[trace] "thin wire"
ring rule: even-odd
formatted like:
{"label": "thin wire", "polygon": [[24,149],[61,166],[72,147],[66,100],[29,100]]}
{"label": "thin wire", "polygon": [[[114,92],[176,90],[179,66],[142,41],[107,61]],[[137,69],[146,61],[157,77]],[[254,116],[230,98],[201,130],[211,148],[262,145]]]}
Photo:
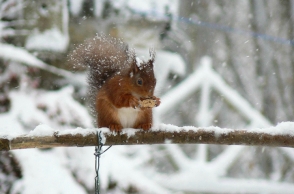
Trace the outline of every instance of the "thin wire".
{"label": "thin wire", "polygon": [[179,22],[183,22],[186,23],[200,26],[205,27],[212,29],[218,30],[230,33],[232,33],[249,36],[278,43],[287,45],[294,46],[294,40],[292,40],[284,38],[277,37],[269,35],[256,32],[252,31],[249,31],[241,29],[235,28],[228,26],[212,23],[200,21],[198,20],[193,20],[183,17],[176,17],[175,20]]}
{"label": "thin wire", "polygon": [[294,46],[294,40],[274,36],[257,32],[245,30],[224,25],[222,25],[215,23],[205,22],[198,20],[193,19],[180,16],[168,16],[165,14],[161,14],[154,11],[150,12],[143,11],[139,10],[131,10],[135,13],[143,16],[144,17],[154,17],[158,19],[169,20],[172,18],[173,21],[181,23],[185,23],[191,25],[196,25],[202,27],[210,28],[211,29],[218,30],[226,32],[249,36],[256,38],[265,40],[282,44],[287,45]]}
{"label": "thin wire", "polygon": [[95,146],[95,154],[94,152],[95,158],[95,169],[96,173],[95,182],[95,194],[99,194],[100,192],[100,184],[99,175],[100,161],[101,149],[103,145],[101,141],[102,139],[100,133],[101,135],[101,131],[98,133],[97,131],[98,146]]}
{"label": "thin wire", "polygon": [[101,130],[98,134],[98,131],[97,134],[98,146],[95,146],[95,154],[94,152],[95,158],[95,170],[96,174],[95,181],[95,194],[100,194],[100,180],[99,176],[100,160],[100,156],[112,147],[112,145],[108,147],[105,151],[101,152],[103,144],[102,141]]}
{"label": "thin wire", "polygon": [[112,147],[112,145],[109,146],[109,147],[100,154],[101,155],[104,153]]}

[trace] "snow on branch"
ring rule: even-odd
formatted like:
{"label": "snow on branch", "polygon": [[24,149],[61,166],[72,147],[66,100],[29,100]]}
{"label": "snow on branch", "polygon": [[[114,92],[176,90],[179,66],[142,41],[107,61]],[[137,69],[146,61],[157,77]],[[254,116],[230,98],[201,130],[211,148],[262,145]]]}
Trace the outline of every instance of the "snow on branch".
{"label": "snow on branch", "polygon": [[80,147],[89,146],[96,146],[98,143],[97,136],[97,132],[102,131],[103,145],[128,145],[151,144],[212,144],[235,145],[248,145],[292,147],[294,147],[294,122],[283,122],[275,127],[250,129],[251,130],[239,130],[214,127],[197,128],[195,127],[179,127],[171,125],[162,124],[148,131],[144,131],[135,129],[125,129],[119,134],[111,132],[107,128],[93,129],[84,129],[80,128],[69,130],[56,131],[45,125],[39,125],[36,129],[25,135],[15,135],[11,136],[7,134],[0,134],[0,151],[5,151],[18,149],[33,148],[71,147],[74,146]]}
{"label": "snow on branch", "polygon": [[66,70],[62,69],[49,65],[46,63],[42,61],[26,50],[22,48],[18,47],[8,44],[0,43],[0,58],[2,58],[22,63],[27,65],[28,66],[39,68],[47,71],[59,76],[61,76],[70,80],[71,80],[72,83],[80,85],[85,85],[85,82],[80,80],[78,76],[78,75],[72,73]]}

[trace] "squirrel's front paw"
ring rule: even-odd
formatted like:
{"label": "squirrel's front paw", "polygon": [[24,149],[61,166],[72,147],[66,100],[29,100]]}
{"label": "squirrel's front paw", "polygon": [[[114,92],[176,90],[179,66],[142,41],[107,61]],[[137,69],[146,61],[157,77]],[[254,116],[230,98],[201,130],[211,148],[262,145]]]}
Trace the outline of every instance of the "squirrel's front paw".
{"label": "squirrel's front paw", "polygon": [[156,107],[160,105],[161,101],[159,100],[161,99],[155,96],[152,96],[151,99],[155,101],[155,105]]}
{"label": "squirrel's front paw", "polygon": [[139,100],[136,98],[132,96],[131,96],[129,100],[129,106],[135,108],[139,107]]}
{"label": "squirrel's front paw", "polygon": [[156,105],[156,107],[160,105],[161,101],[160,102],[160,98],[155,97]]}

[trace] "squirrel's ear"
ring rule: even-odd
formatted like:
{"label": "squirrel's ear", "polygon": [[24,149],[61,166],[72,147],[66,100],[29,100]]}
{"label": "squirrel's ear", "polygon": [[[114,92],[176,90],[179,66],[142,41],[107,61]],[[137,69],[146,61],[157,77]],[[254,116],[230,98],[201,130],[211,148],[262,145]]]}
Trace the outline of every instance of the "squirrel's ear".
{"label": "squirrel's ear", "polygon": [[133,51],[130,57],[130,61],[131,65],[130,72],[133,72],[131,73],[135,74],[139,72],[139,68],[137,64],[136,56],[134,52]]}
{"label": "squirrel's ear", "polygon": [[133,69],[132,67],[134,74],[135,72],[135,74],[139,72],[139,69],[136,59],[135,60],[133,63]]}
{"label": "squirrel's ear", "polygon": [[127,48],[128,61],[126,62],[130,64],[130,72],[128,73],[132,74],[137,73],[139,70],[138,65],[137,67],[136,54],[134,49],[131,49]]}

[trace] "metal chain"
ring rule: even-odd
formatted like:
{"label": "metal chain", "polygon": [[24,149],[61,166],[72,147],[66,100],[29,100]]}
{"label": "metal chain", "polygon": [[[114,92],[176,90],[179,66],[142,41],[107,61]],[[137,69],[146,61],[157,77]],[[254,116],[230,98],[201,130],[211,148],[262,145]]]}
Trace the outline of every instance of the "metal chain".
{"label": "metal chain", "polygon": [[100,156],[104,153],[109,149],[113,146],[112,145],[108,147],[105,151],[101,152],[103,144],[102,141],[101,131],[98,133],[97,131],[98,146],[95,146],[95,154],[94,152],[95,158],[95,169],[96,173],[95,182],[95,194],[100,194],[100,185],[99,174],[100,160]]}

